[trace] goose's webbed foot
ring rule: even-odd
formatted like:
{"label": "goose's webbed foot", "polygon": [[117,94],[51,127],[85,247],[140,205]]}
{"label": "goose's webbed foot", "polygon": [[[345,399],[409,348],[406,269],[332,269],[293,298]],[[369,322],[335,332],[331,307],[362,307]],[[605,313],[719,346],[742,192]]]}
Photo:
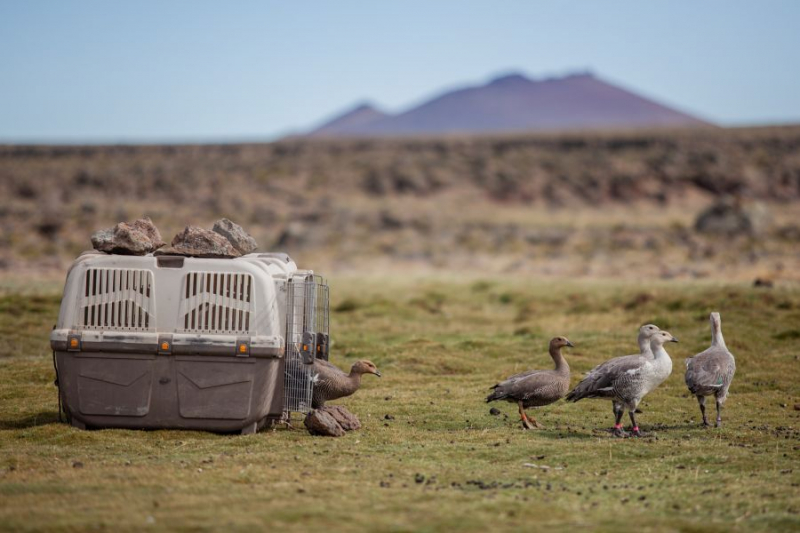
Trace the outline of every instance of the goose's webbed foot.
{"label": "goose's webbed foot", "polygon": [[631,429],[631,435],[634,437],[646,437],[647,435],[648,434],[640,430],[638,426],[636,426]]}
{"label": "goose's webbed foot", "polygon": [[617,438],[625,438],[629,437],[629,434],[625,431],[624,430],[620,424],[619,426],[615,426],[611,431],[612,436],[613,436]]}

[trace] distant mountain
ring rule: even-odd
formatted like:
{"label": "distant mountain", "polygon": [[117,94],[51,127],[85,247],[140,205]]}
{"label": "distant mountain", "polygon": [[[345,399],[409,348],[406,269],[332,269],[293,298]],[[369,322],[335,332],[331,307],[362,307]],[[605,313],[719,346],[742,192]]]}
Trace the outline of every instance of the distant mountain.
{"label": "distant mountain", "polygon": [[588,129],[687,127],[712,126],[708,122],[660,104],[614,85],[588,73],[573,74],[564,77],[533,80],[516,73],[497,78],[482,86],[468,87],[447,92],[409,110],[395,115],[383,113],[368,105],[362,105],[309,132],[311,136],[397,136],[451,133],[491,133]]}
{"label": "distant mountain", "polygon": [[355,131],[381,119],[391,116],[365,103],[358,106],[336,117],[315,130],[312,134],[318,136],[337,135],[342,132]]}

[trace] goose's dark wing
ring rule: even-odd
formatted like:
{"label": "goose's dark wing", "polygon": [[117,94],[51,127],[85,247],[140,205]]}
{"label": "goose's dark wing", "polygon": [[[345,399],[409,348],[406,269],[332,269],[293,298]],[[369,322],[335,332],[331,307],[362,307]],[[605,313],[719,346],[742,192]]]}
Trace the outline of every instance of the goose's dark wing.
{"label": "goose's dark wing", "polygon": [[593,368],[579,384],[567,395],[566,400],[575,402],[585,398],[614,397],[614,382],[627,372],[635,371],[645,364],[645,360],[641,355],[637,354],[613,358]]}

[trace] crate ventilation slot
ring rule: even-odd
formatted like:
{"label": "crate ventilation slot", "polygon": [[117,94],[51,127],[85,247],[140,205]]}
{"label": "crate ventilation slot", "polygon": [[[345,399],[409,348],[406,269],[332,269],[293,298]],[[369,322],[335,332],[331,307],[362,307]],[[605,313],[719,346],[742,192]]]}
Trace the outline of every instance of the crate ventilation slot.
{"label": "crate ventilation slot", "polygon": [[254,318],[253,285],[254,281],[251,274],[208,272],[189,272],[184,277],[179,314],[179,330],[185,332],[230,333],[249,333],[251,328],[251,322]]}
{"label": "crate ventilation slot", "polygon": [[79,320],[81,328],[86,329],[125,331],[150,331],[155,329],[155,308],[153,294],[153,279],[151,271],[138,269],[90,268],[85,273]]}

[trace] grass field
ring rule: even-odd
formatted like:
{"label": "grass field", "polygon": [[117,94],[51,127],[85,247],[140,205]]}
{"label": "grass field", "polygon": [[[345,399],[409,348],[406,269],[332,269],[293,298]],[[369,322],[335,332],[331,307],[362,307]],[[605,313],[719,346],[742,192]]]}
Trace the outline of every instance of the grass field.
{"label": "grass field", "polygon": [[[279,429],[245,437],[174,431],[77,430],[59,422],[48,334],[57,314],[60,295],[53,284],[4,285],[0,297],[0,530],[152,530],[403,531],[496,531],[545,528],[559,532],[579,528],[613,531],[635,527],[643,531],[797,531],[800,527],[800,415],[800,288],[779,286],[771,290],[703,282],[666,282],[645,286],[613,282],[537,282],[517,276],[481,279],[438,276],[413,278],[341,277],[332,280],[332,361],[344,366],[364,357],[378,364],[384,378],[367,377],[360,393],[342,402],[360,417],[364,429],[340,439],[313,438],[304,431]],[[513,404],[496,405],[506,414],[493,417],[483,399],[489,386],[510,373],[551,364],[545,348],[551,335],[566,335],[577,347],[565,351],[576,383],[583,372],[608,357],[634,352],[637,327],[648,321],[672,332],[682,342],[668,347],[674,360],[674,374],[643,402],[640,423],[650,438],[614,440],[604,430],[613,423],[608,402],[558,403],[535,412],[546,430],[521,431]],[[699,428],[699,409],[683,385],[683,360],[709,345],[708,312],[721,311],[727,344],[737,357],[737,371],[720,430]]]}

